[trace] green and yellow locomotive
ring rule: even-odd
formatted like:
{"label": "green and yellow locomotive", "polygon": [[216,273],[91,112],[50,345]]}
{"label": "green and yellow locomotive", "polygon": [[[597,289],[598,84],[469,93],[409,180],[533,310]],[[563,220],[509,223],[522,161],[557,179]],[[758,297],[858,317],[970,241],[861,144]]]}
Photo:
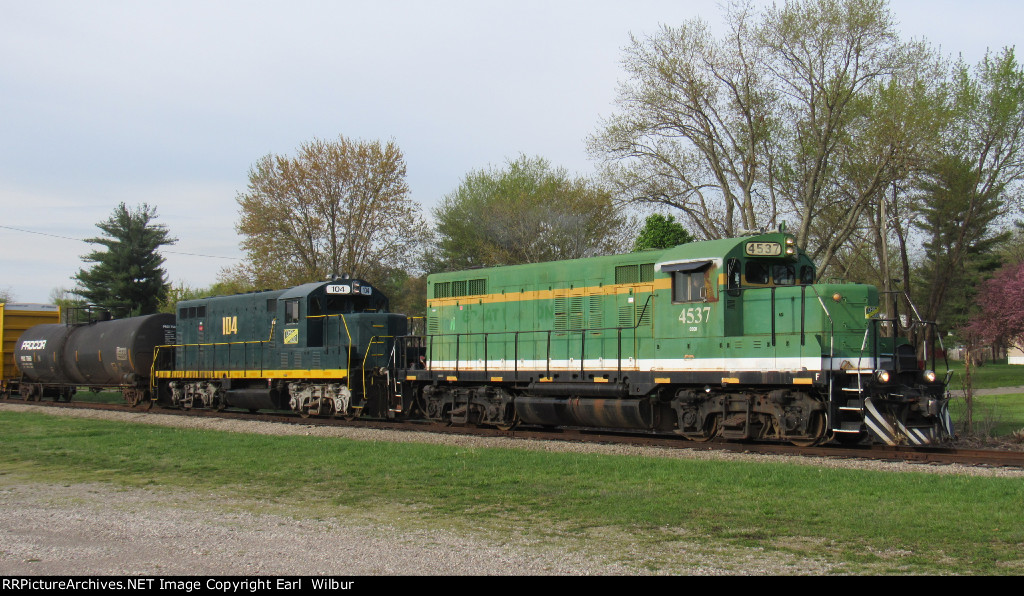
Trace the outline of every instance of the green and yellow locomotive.
{"label": "green and yellow locomotive", "polygon": [[407,334],[406,316],[388,313],[388,299],[365,281],[346,278],[300,285],[289,289],[181,301],[177,305],[177,343],[158,347],[153,374],[156,399],[162,404],[186,408],[199,407],[295,410],[304,416],[313,415],[356,416],[372,403],[377,416],[387,415],[388,397],[395,394],[391,376],[395,337]]}
{"label": "green and yellow locomotive", "polygon": [[426,355],[422,366],[399,371],[406,395],[414,396],[428,419],[511,427],[517,424],[563,425],[673,432],[698,441],[717,437],[787,441],[804,446],[832,439],[858,441],[868,437],[890,444],[930,444],[951,433],[945,384],[919,362],[916,348],[895,333],[898,320],[882,315],[877,288],[864,284],[816,283],[814,263],[796,246],[794,236],[782,232],[680,245],[670,249],[566,261],[435,274],[428,278],[426,335],[416,341]]}

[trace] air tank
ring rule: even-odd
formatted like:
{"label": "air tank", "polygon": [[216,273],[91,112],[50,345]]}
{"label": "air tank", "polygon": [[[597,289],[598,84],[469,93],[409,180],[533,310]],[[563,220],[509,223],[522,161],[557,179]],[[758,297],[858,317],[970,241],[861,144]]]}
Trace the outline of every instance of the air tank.
{"label": "air tank", "polygon": [[26,378],[36,383],[89,386],[93,387],[137,385],[149,378],[155,346],[175,344],[175,319],[173,314],[157,314],[76,325],[38,325],[28,329],[19,338],[15,351],[15,359]]}

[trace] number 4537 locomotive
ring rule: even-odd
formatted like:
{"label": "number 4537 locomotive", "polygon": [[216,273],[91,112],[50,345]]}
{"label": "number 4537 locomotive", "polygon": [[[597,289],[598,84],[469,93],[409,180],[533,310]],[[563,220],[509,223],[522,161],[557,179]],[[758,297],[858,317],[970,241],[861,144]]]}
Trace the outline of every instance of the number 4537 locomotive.
{"label": "number 4537 locomotive", "polygon": [[670,249],[549,263],[522,265],[439,274],[428,277],[427,333],[419,342],[427,357],[424,368],[399,371],[404,394],[415,396],[427,418],[508,427],[519,423],[619,428],[672,432],[698,441],[713,438],[780,440],[806,446],[831,439],[854,442],[870,438],[889,444],[930,444],[954,433],[947,409],[946,382],[934,375],[934,354],[923,354],[931,369],[919,362],[916,347],[897,335],[899,317],[882,315],[877,288],[862,284],[817,283],[814,264],[796,245],[794,236],[782,232],[680,245]]}

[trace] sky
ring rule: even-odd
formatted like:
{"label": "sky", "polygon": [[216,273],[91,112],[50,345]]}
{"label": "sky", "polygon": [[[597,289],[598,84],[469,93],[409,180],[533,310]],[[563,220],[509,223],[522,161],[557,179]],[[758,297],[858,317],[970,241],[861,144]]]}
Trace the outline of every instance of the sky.
{"label": "sky", "polygon": [[[209,287],[222,269],[240,262],[237,195],[246,189],[249,167],[266,154],[292,155],[302,143],[316,138],[394,141],[404,153],[411,196],[428,212],[471,171],[500,166],[520,155],[541,156],[577,175],[591,175],[596,167],[586,152],[586,140],[613,111],[617,84],[624,76],[619,64],[631,34],[642,37],[698,16],[721,30],[721,11],[716,0],[555,0],[455,1],[172,0],[116,1],[0,0],[0,288],[20,302],[48,302],[54,288],[73,289],[73,276],[87,264],[80,259],[95,247],[81,240],[101,234],[94,224],[106,220],[120,203],[152,205],[178,242],[162,250],[169,281],[194,288]],[[1024,3],[1007,0],[890,0],[903,39],[925,39],[945,54],[976,63],[991,49],[1017,45]]]}

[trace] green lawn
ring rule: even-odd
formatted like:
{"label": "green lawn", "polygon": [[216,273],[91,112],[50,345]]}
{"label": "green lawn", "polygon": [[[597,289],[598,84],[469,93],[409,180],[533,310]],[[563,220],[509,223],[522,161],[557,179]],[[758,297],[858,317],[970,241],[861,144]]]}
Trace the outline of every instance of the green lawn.
{"label": "green lawn", "polygon": [[[1017,431],[1024,430],[1024,394],[1003,394],[999,395],[974,395],[974,432],[981,435],[991,437],[1006,437]],[[966,415],[966,400],[962,397],[955,397],[950,403],[950,411],[954,421],[957,425],[958,432],[962,432],[964,422]]]}
{"label": "green lawn", "polygon": [[[971,384],[974,389],[1024,386],[1024,365],[1012,365],[1004,363],[994,363],[990,362],[980,366],[971,366]],[[966,379],[964,363],[957,361],[949,361],[949,369],[954,373],[951,379],[949,387],[952,390],[961,390],[965,388]],[[935,370],[940,376],[945,374],[947,369],[944,363],[938,362]]]}
{"label": "green lawn", "polygon": [[227,508],[244,508],[299,516],[373,519],[400,527],[443,527],[502,541],[522,539],[537,545],[551,544],[607,556],[641,570],[672,572],[687,559],[710,553],[719,558],[770,557],[818,562],[833,566],[837,573],[1024,574],[1024,482],[1020,479],[837,469],[787,463],[764,464],[564,453],[225,433],[0,411],[0,484],[34,481],[52,483],[99,482],[132,487],[178,487],[199,492]]}

